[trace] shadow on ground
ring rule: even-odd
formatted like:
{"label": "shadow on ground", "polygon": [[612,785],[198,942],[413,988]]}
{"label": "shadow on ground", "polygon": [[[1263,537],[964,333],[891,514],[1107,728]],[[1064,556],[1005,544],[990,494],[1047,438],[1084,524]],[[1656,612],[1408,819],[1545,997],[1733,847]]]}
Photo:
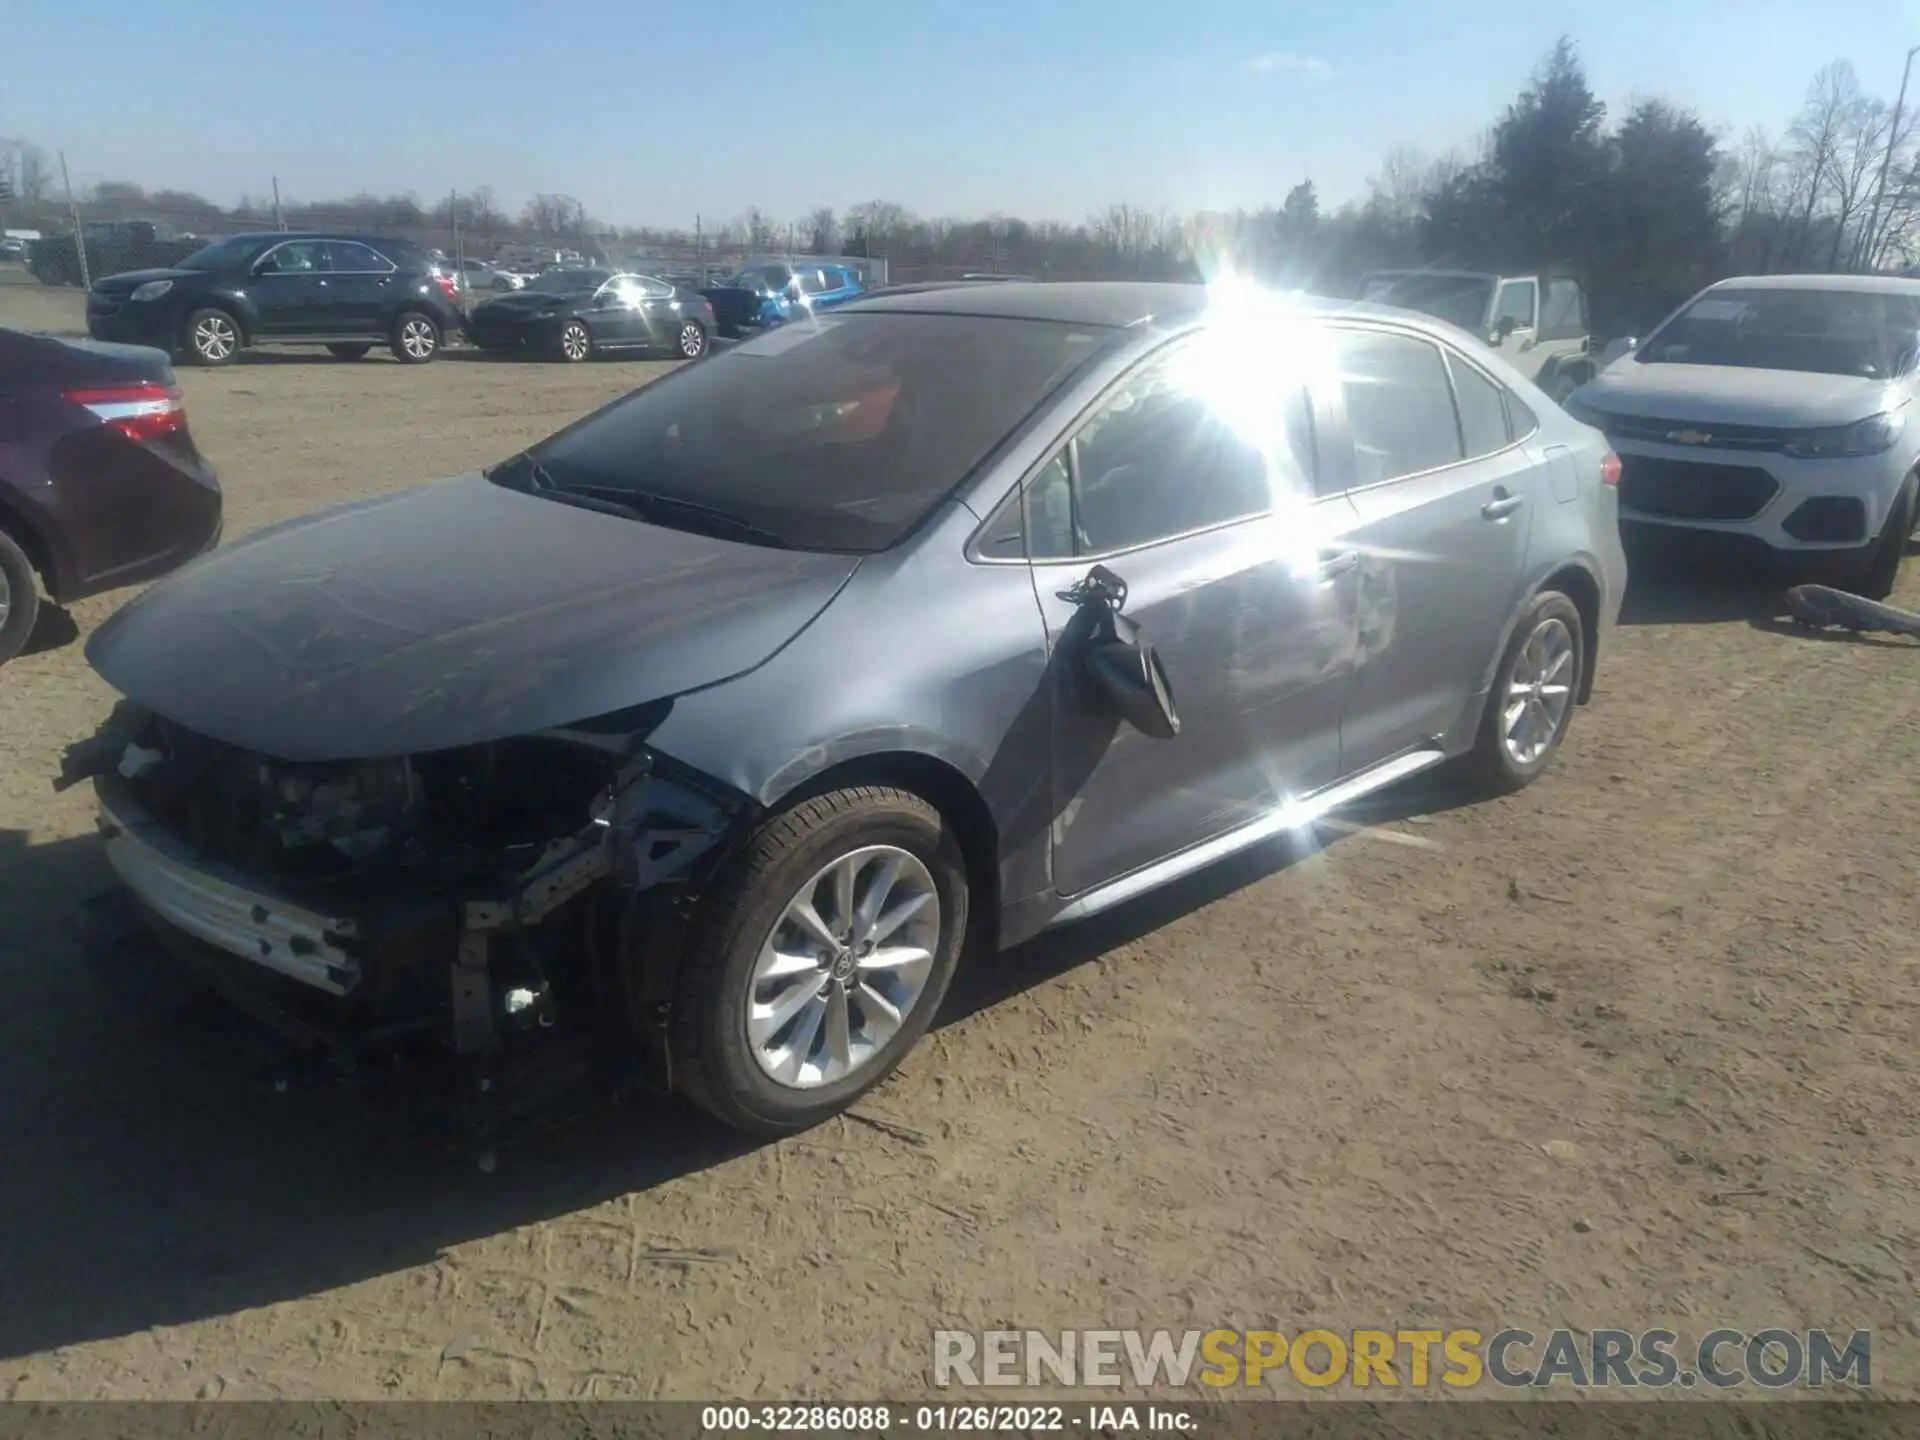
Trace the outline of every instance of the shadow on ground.
{"label": "shadow on ground", "polygon": [[20,653],[24,656],[54,651],[75,643],[80,637],[79,627],[71,613],[55,602],[43,600],[27,643]]}
{"label": "shadow on ground", "polygon": [[1777,598],[1790,579],[1768,567],[1725,553],[1674,543],[1642,543],[1628,548],[1629,580],[1620,618],[1622,625],[1663,624],[1722,624],[1769,619],[1782,611]]}
{"label": "shadow on ground", "polygon": [[[257,1036],[217,1006],[161,1003],[137,986],[108,986],[90,914],[119,895],[94,837],[31,846],[19,831],[0,834],[0,1095],[0,1278],[0,1358],[193,1321],[318,1292],[428,1261],[458,1243],[577,1211],[725,1162],[751,1147],[677,1102],[645,1097],[621,1107],[593,1103],[507,1152],[495,1174],[480,1174],[468,1152],[428,1146],[357,1092],[334,1088],[278,1092],[259,1081]],[[967,966],[940,1022],[951,1025],[1283,868],[1309,847],[1276,843],[1239,856],[1122,910]],[[1432,785],[1385,797],[1354,819],[1371,825],[1460,803]],[[150,945],[120,945],[114,966],[158,959]]]}

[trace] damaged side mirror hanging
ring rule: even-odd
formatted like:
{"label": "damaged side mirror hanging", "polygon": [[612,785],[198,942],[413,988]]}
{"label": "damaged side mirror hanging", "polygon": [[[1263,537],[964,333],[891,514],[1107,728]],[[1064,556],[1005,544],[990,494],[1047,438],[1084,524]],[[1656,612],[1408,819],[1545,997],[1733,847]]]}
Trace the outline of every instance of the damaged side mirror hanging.
{"label": "damaged side mirror hanging", "polygon": [[1129,590],[1123,578],[1104,565],[1096,565],[1081,581],[1061,596],[1089,613],[1093,622],[1082,666],[1093,686],[1133,728],[1152,738],[1171,739],[1180,733],[1180,722],[1164,665],[1152,646],[1139,638],[1139,627],[1121,613]]}

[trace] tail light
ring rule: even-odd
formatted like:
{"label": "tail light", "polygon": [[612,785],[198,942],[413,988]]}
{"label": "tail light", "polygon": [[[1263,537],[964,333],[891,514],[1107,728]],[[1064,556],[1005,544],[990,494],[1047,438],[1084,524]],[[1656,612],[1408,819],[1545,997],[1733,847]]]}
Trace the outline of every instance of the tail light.
{"label": "tail light", "polygon": [[452,276],[436,271],[434,275],[435,282],[449,299],[457,302],[459,298],[458,286]]}
{"label": "tail light", "polygon": [[1601,465],[1601,479],[1603,485],[1611,487],[1619,486],[1622,474],[1622,462],[1616,453],[1609,450],[1603,458]]}
{"label": "tail light", "polygon": [[89,410],[103,423],[112,426],[136,441],[152,440],[186,431],[187,420],[182,394],[177,387],[144,382],[125,386],[77,388],[64,391],[64,398]]}

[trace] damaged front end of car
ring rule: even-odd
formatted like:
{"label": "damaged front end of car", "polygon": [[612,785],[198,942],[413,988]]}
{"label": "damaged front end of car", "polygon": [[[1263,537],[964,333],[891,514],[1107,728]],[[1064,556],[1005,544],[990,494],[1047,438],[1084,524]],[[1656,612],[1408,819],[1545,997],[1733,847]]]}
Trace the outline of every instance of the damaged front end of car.
{"label": "damaged front end of car", "polygon": [[430,754],[316,763],[281,762],[192,732],[125,700],[95,735],[67,751],[56,789],[92,781],[107,858],[164,948],[206,984],[298,1046],[352,1071],[374,1058],[421,1049],[451,1054],[484,1072],[532,1049],[565,1045],[614,1087],[673,1088],[667,1035],[680,940],[706,885],[758,814],[753,801],[648,749],[646,740],[672,707],[666,701],[557,729]]}

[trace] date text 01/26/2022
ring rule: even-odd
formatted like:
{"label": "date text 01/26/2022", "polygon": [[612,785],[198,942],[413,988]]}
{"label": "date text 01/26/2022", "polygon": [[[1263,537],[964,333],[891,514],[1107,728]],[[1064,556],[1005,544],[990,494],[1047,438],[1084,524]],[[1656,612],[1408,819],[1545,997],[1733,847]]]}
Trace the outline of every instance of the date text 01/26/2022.
{"label": "date text 01/26/2022", "polygon": [[1127,1403],[1066,1406],[1054,1404],[1014,1405],[960,1404],[914,1405],[873,1404],[843,1405],[804,1404],[707,1406],[701,1411],[702,1434],[795,1434],[884,1433],[895,1429],[905,1433],[1020,1433],[1052,1432],[1093,1434],[1135,1430],[1193,1434],[1198,1420],[1190,1411],[1177,1407]]}

